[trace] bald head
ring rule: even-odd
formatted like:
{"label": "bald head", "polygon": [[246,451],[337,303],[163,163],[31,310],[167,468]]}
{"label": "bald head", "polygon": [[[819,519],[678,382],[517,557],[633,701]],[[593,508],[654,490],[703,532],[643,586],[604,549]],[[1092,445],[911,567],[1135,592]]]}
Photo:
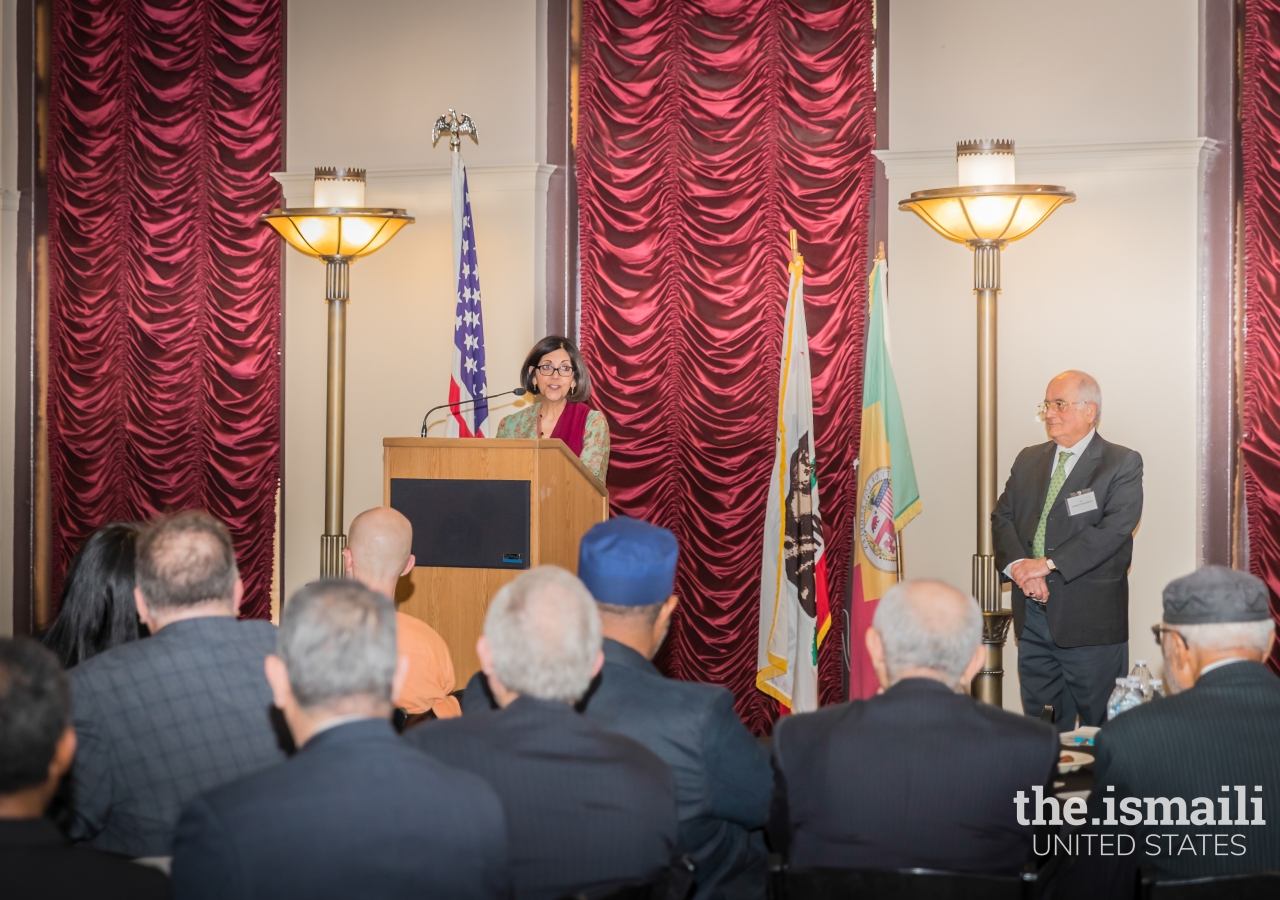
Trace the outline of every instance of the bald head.
{"label": "bald head", "polygon": [[[981,664],[982,617],[975,600],[941,581],[915,580],[898,583],[879,602],[873,621],[873,629],[880,647],[879,655],[889,683],[895,683],[905,677],[932,677],[954,686],[972,677],[973,663]],[[872,647],[873,659],[878,655]]]}
{"label": "bald head", "polygon": [[413,533],[411,524],[403,514],[389,507],[375,507],[358,515],[351,523],[344,557],[348,577],[357,579],[373,590],[394,599],[396,584],[400,577],[411,569],[414,561],[411,553]]}
{"label": "bald head", "polygon": [[1102,397],[1099,383],[1092,376],[1082,370],[1067,370],[1054,377],[1051,382],[1050,391],[1052,392],[1055,384],[1060,388],[1058,392],[1069,396],[1077,402],[1088,403],[1093,403],[1096,408],[1094,419],[1094,425],[1100,419]]}

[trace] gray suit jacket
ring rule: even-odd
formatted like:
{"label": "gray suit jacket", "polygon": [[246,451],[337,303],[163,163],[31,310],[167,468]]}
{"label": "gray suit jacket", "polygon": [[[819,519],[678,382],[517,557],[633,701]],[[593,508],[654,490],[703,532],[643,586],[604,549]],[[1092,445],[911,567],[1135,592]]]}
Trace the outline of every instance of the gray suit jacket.
{"label": "gray suit jacket", "polygon": [[174,892],[184,900],[331,900],[374,898],[378,900],[504,900],[511,895],[505,823],[499,798],[479,776],[445,766],[399,740],[388,721],[365,719],[338,725],[314,736],[290,760],[205,794],[185,807],[177,828],[173,866]]}
{"label": "gray suit jacket", "polygon": [[638,652],[613,640],[604,639],[605,662],[599,687],[588,698],[585,715],[610,731],[632,738],[665,761],[675,777],[682,848],[695,860],[698,887],[695,899],[764,897],[768,855],[762,832],[768,813],[773,781],[768,752],[747,730],[735,712],[732,693],[722,687],[667,679]]}
{"label": "gray suit jacket", "polygon": [[78,746],[71,778],[72,839],[103,850],[130,856],[168,856],[180,808],[199,794],[285,759],[268,715],[273,701],[263,670],[265,656],[275,650],[275,627],[267,622],[209,616],[172,623],[151,637],[113,648],[73,668],[69,673]]}
{"label": "gray suit jacket", "polygon": [[403,740],[450,766],[476,773],[491,785],[504,806],[514,894],[520,900],[554,900],[581,892],[591,893],[651,879],[668,869],[679,844],[675,789],[671,773],[663,761],[634,740],[609,732],[565,703],[520,696],[503,709],[471,712],[459,718],[424,723],[406,732]]}
{"label": "gray suit jacket", "polygon": [[[1104,833],[1128,832],[1135,840],[1134,852],[1128,856],[1081,855],[1070,897],[1131,897],[1135,867],[1154,864],[1161,879],[1184,879],[1280,869],[1280,751],[1280,680],[1262,664],[1244,661],[1227,665],[1203,675],[1191,690],[1139,706],[1106,723],[1097,737],[1094,789],[1089,799],[1089,820],[1103,823],[1085,830]],[[1152,808],[1162,824],[1147,824],[1147,800],[1139,803],[1144,819],[1134,826],[1106,825],[1106,798],[1112,798],[1117,820],[1124,816],[1122,798],[1182,798],[1190,821],[1195,798],[1207,798],[1220,819],[1222,798],[1229,798],[1233,823],[1240,817],[1238,786],[1244,786],[1246,820],[1254,821],[1253,798],[1260,798],[1265,824],[1179,825],[1176,805],[1164,823],[1164,804]]]}
{"label": "gray suit jacket", "polygon": [[[1142,457],[1135,451],[1106,441],[1096,433],[1067,478],[1049,513],[1044,552],[1059,569],[1048,576],[1049,600],[1047,606],[1050,631],[1055,642],[1062,647],[1094,646],[1121,643],[1128,639],[1128,573],[1132,556],[1132,536],[1142,515]],[[1018,456],[991,518],[997,567],[1001,572],[1015,560],[1033,557],[1032,544],[1049,486],[1056,444],[1049,442],[1024,449]],[[1070,495],[1092,489],[1098,508],[1071,516],[1066,501]],[[1011,594],[1016,635],[1022,636],[1026,599],[1015,583]]]}
{"label": "gray suit jacket", "polygon": [[1036,720],[989,706],[929,678],[906,678],[875,697],[824,707],[815,712],[784,717],[774,729],[773,752],[778,779],[770,828],[775,847],[795,868],[886,869],[918,867],[977,873],[1016,873],[1032,855],[1033,828],[1018,824],[1014,804],[1016,793],[1051,784],[1060,748],[1054,730]]}

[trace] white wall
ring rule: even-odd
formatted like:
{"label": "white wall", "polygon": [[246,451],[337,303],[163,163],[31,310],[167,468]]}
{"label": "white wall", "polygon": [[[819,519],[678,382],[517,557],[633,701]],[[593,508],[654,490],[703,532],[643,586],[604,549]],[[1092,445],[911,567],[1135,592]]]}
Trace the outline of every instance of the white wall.
{"label": "white wall", "polygon": [[[884,153],[893,201],[918,190],[955,183],[954,143],[965,138],[1008,137],[1018,142],[1018,181],[1063,184],[1078,196],[1034,234],[1003,252],[999,340],[999,464],[1002,483],[1018,450],[1046,439],[1033,413],[1049,378],[1065,368],[1083,368],[1098,377],[1104,396],[1103,436],[1143,453],[1145,504],[1131,571],[1130,656],[1160,660],[1147,626],[1159,620],[1163,584],[1197,566],[1197,199],[1202,140],[1197,140],[1198,4],[1193,0],[1080,1],[1070,4],[1008,0],[894,0],[891,19],[890,150]],[[905,532],[909,575],[937,577],[968,588],[975,541],[975,313],[971,251],[940,238],[912,213],[890,213],[890,306],[896,367],[925,511]],[[1005,705],[1019,709],[1014,641],[1006,649]]]}
{"label": "white wall", "polygon": [[[280,175],[289,204],[311,205],[311,169],[318,165],[363,166],[370,170],[366,203],[405,208],[418,219],[378,253],[353,265],[349,311],[345,520],[382,501],[382,437],[417,435],[424,411],[446,399],[452,348],[454,303],[448,139],[431,149],[430,126],[449,106],[472,116],[479,127],[480,145],[465,140],[482,288],[489,388],[492,394],[518,385],[518,367],[544,322],[546,165],[541,55],[540,6],[529,0],[477,0],[463,5],[409,0],[367,0],[353,16],[350,4],[333,0],[290,2],[288,26],[287,174]],[[325,323],[323,265],[289,250],[286,271],[285,356],[284,597],[317,575],[323,522]],[[442,414],[436,413],[431,435],[443,436]],[[497,419],[515,408],[495,404],[490,413]]]}

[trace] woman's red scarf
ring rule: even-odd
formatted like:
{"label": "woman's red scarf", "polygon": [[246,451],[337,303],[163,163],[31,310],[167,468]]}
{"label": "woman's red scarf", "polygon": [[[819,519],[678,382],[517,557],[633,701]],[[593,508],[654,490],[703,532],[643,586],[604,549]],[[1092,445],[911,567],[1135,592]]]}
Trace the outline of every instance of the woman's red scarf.
{"label": "woman's red scarf", "polygon": [[590,409],[586,403],[578,402],[568,402],[562,412],[550,437],[562,440],[576,456],[581,456],[584,442],[586,422]]}

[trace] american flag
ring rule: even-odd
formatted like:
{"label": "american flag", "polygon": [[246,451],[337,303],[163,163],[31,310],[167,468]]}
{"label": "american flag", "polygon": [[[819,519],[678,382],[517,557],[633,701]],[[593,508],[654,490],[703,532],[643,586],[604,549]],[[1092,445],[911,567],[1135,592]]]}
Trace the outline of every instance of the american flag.
{"label": "american flag", "polygon": [[[478,278],[476,246],[466,171],[459,152],[451,153],[453,160],[453,203],[457,299],[455,313],[454,348],[448,398],[450,405],[488,396],[480,286]],[[487,437],[489,433],[487,400],[451,408],[446,434],[451,437]]]}

